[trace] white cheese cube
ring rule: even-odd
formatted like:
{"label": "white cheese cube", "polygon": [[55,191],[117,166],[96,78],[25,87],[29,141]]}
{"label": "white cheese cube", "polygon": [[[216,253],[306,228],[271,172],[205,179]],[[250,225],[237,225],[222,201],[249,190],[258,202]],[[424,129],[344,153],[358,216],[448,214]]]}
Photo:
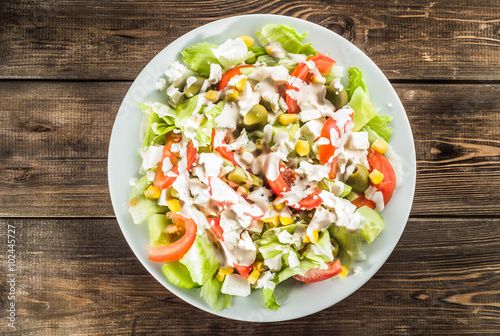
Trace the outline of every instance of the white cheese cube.
{"label": "white cheese cube", "polygon": [[368,133],[364,132],[353,132],[349,134],[348,142],[347,140],[346,147],[353,150],[355,149],[362,150],[363,150],[367,149],[370,145],[369,144],[368,137]]}
{"label": "white cheese cube", "polygon": [[221,292],[225,294],[233,295],[238,296],[247,296],[250,294],[251,290],[250,284],[248,283],[246,279],[241,276],[237,274],[227,274],[221,288]]}

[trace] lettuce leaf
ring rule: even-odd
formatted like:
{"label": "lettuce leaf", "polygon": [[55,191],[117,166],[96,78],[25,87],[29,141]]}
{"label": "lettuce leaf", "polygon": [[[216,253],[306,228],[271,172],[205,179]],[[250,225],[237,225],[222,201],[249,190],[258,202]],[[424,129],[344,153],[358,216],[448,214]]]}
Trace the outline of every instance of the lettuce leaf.
{"label": "lettuce leaf", "polygon": [[197,236],[195,241],[190,249],[180,260],[180,261],[188,270],[191,276],[192,280],[200,285],[204,285],[217,271],[220,266],[216,259],[212,244],[203,236]]}
{"label": "lettuce leaf", "polygon": [[249,64],[253,64],[256,63],[258,57],[266,54],[266,52],[264,48],[257,46],[253,46],[248,48],[249,51],[252,52],[253,55],[245,60],[245,63]]}
{"label": "lettuce leaf", "polygon": [[367,124],[370,128],[374,131],[382,138],[387,142],[389,142],[394,129],[387,125],[392,121],[393,117],[392,116],[384,115],[377,115],[371,119]]}
{"label": "lettuce leaf", "polygon": [[227,69],[240,64],[244,62],[248,58],[252,57],[253,53],[248,51],[248,48],[245,43],[241,38],[237,38],[233,39],[229,39],[219,46],[211,50],[214,56],[215,56],[220,64]]}
{"label": "lettuce leaf", "polygon": [[211,142],[211,137],[212,131],[215,126],[215,119],[222,111],[226,102],[223,101],[218,102],[213,108],[208,111],[205,111],[204,114],[205,115],[204,120],[200,126],[197,130],[197,133],[195,137],[199,142],[199,146],[208,146]]}
{"label": "lettuce leaf", "polygon": [[[356,232],[352,233],[347,230],[346,227],[340,226],[334,226],[330,227],[330,233],[332,236],[338,243],[342,250],[343,248],[347,254],[355,260],[365,260],[366,258],[365,254],[361,251],[361,247],[363,240],[362,230],[357,230]],[[341,261],[344,265],[342,258],[341,257]]]}
{"label": "lettuce leaf", "polygon": [[[151,145],[164,144],[165,137],[164,135],[174,129],[174,120],[175,110],[167,105],[159,103],[139,103],[138,105],[142,110],[148,121],[145,132],[142,147],[144,148]],[[153,128],[153,123],[156,126]]]}
{"label": "lettuce leaf", "polygon": [[192,70],[197,72],[204,77],[208,77],[210,74],[210,64],[215,63],[220,64],[216,57],[215,57],[211,49],[215,49],[218,47],[217,45],[208,43],[204,41],[187,48],[181,52],[184,63],[188,64]]}
{"label": "lettuce leaf", "polygon": [[263,288],[262,292],[263,292],[264,299],[265,303],[264,302],[265,307],[271,310],[275,310],[279,308],[280,306],[274,296],[274,288],[272,289],[267,288]]}
{"label": "lettuce leaf", "polygon": [[349,85],[345,88],[348,93],[349,100],[351,100],[351,98],[358,87],[361,87],[367,96],[368,98],[368,94],[367,85],[364,76],[362,72],[359,68],[355,67],[351,67],[348,69],[349,79]]}
{"label": "lettuce leaf", "polygon": [[302,44],[301,42],[307,35],[307,33],[298,33],[292,26],[279,24],[266,24],[255,34],[263,46],[266,46],[269,41],[276,41],[280,42],[283,49],[290,53],[301,54],[308,56],[316,55],[318,53],[312,48],[311,44]]}
{"label": "lettuce leaf", "polygon": [[206,281],[202,286],[200,296],[204,298],[207,303],[215,312],[219,312],[223,309],[231,307],[232,296],[230,295],[221,293],[222,283],[218,281],[215,277],[212,277]]}
{"label": "lettuce leaf", "polygon": [[349,106],[354,110],[354,115],[353,120],[354,126],[352,130],[355,132],[359,131],[364,126],[377,115],[377,111],[366,94],[362,87],[357,87],[352,96],[349,102]]}

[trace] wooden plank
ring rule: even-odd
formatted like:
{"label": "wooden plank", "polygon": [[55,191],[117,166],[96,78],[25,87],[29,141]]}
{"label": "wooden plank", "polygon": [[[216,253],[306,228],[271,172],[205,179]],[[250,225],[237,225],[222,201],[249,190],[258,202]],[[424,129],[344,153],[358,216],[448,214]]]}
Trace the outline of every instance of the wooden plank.
{"label": "wooden plank", "polygon": [[500,80],[500,60],[498,27],[500,8],[498,1],[465,1],[429,2],[425,0],[406,0],[389,3],[385,1],[340,0],[330,4],[317,0],[270,1],[266,2],[251,0],[238,4],[233,1],[197,2],[174,1],[160,2],[100,1],[98,5],[88,1],[47,1],[43,2],[6,0],[1,3],[0,78],[77,79],[133,79],[155,54],[181,35],[208,22],[238,14],[270,13],[297,17],[314,22],[342,35],[367,53],[391,79],[429,79]]}
{"label": "wooden plank", "polygon": [[[9,81],[0,86],[1,133],[0,152],[0,216],[35,216],[90,217],[113,216],[107,186],[107,150],[113,122],[121,100],[130,83],[126,82],[37,82]],[[414,134],[418,164],[417,188],[412,214],[422,216],[446,215],[451,216],[499,216],[500,203],[490,201],[499,197],[500,171],[500,104],[499,99],[500,85],[484,85],[394,84],[407,110]]]}
{"label": "wooden plank", "polygon": [[[212,334],[230,333],[237,335],[303,334],[312,329],[315,335],[347,334],[362,335],[451,335],[496,334],[500,328],[500,264],[498,257],[500,250],[499,219],[411,219],[396,249],[385,264],[368,283],[348,298],[334,306],[316,314],[296,320],[271,324],[239,322],[217,317],[193,307],[176,297],[158,283],[139,263],[125,241],[115,219],[0,219],[0,233],[5,237],[8,224],[16,227],[16,257],[18,268],[16,305],[18,333],[44,335],[94,335],[155,334],[161,330],[171,335]],[[0,251],[0,262],[6,266],[6,248]],[[8,330],[5,323],[1,323],[0,330]]]}

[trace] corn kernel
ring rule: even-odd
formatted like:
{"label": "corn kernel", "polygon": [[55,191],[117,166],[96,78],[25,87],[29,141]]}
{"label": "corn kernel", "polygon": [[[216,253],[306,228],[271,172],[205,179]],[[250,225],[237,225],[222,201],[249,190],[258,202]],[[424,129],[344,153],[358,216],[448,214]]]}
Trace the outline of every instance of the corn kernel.
{"label": "corn kernel", "polygon": [[342,272],[338,274],[339,277],[343,279],[344,278],[349,274],[349,268],[348,270],[345,266],[341,266]]}
{"label": "corn kernel", "polygon": [[209,91],[205,93],[205,98],[209,100],[215,100],[213,101],[217,100],[218,96],[218,92],[214,90],[209,90]]}
{"label": "corn kernel", "polygon": [[297,114],[287,113],[282,113],[278,118],[279,122],[284,125],[288,125],[292,123],[297,121],[298,117]]}
{"label": "corn kernel", "polygon": [[317,76],[314,76],[311,81],[313,83],[318,83],[319,81]]}
{"label": "corn kernel", "polygon": [[218,282],[223,282],[225,278],[225,275],[221,275],[220,273],[217,273],[216,278],[216,280],[220,281]]}
{"label": "corn kernel", "polygon": [[144,196],[148,199],[157,199],[160,197],[161,193],[161,189],[158,188],[153,186],[151,186],[144,191]]}
{"label": "corn kernel", "polygon": [[279,197],[276,197],[273,201],[272,203],[274,208],[276,211],[280,211],[283,210],[285,204],[283,199]]}
{"label": "corn kernel", "polygon": [[180,204],[178,199],[169,199],[168,201],[167,199],[167,204],[170,211],[174,212],[178,212],[180,209]]}
{"label": "corn kernel", "polygon": [[236,191],[238,191],[236,192],[242,195],[246,195],[250,192],[249,188],[243,185],[241,186],[239,186]]}
{"label": "corn kernel", "polygon": [[227,101],[236,101],[239,97],[239,92],[236,90],[230,90],[226,95],[225,97]]}
{"label": "corn kernel", "polygon": [[262,261],[255,261],[253,265],[254,269],[259,270],[257,271],[262,272],[264,269],[264,262]]}
{"label": "corn kernel", "polygon": [[266,53],[270,55],[273,53],[273,49],[269,47],[267,48],[265,48]]}
{"label": "corn kernel", "polygon": [[371,147],[381,154],[385,153],[385,152],[387,148],[387,144],[384,140],[378,139],[375,141],[374,141]]}
{"label": "corn kernel", "polygon": [[276,216],[271,217],[262,219],[263,222],[269,224],[270,227],[273,228],[278,226],[280,222],[279,220],[279,216],[276,215]]}
{"label": "corn kernel", "polygon": [[317,243],[319,238],[318,230],[314,230],[312,234],[312,237],[310,237],[312,243]]}
{"label": "corn kernel", "polygon": [[220,267],[219,269],[219,273],[224,275],[231,274],[234,272],[234,267]]}
{"label": "corn kernel", "polygon": [[310,147],[308,142],[303,140],[299,140],[297,143],[295,148],[298,155],[302,156],[306,156],[307,155],[310,153]]}
{"label": "corn kernel", "polygon": [[256,140],[255,143],[257,149],[261,149],[262,147],[263,139],[260,139],[260,138]]}
{"label": "corn kernel", "polygon": [[254,268],[253,270],[248,277],[247,280],[250,284],[255,284],[255,283],[259,277],[260,276],[260,272],[256,269]]}
{"label": "corn kernel", "polygon": [[310,243],[310,240],[308,236],[306,236],[308,235],[304,236],[303,241],[305,243]]}
{"label": "corn kernel", "polygon": [[282,225],[289,225],[293,223],[294,222],[293,218],[289,217],[281,216],[280,214],[279,219]]}
{"label": "corn kernel", "polygon": [[372,183],[376,185],[380,184],[383,180],[384,176],[381,172],[376,169],[374,169],[369,175],[369,177]]}
{"label": "corn kernel", "polygon": [[247,47],[252,47],[254,44],[254,39],[252,37],[246,36],[240,36],[240,37],[244,42]]}
{"label": "corn kernel", "polygon": [[247,81],[246,77],[243,77],[242,79],[238,81],[235,85],[235,88],[240,91],[245,87]]}

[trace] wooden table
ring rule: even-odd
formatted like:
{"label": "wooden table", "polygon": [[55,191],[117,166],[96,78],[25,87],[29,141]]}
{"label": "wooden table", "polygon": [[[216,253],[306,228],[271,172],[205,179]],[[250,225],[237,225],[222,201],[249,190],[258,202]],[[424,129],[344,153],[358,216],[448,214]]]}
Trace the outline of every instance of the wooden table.
{"label": "wooden table", "polygon": [[[3,0],[0,4],[0,202],[2,245],[0,256],[3,273],[9,274],[7,236],[9,228],[15,228],[16,281],[16,332],[23,335],[221,334],[249,335],[264,334],[417,335],[500,334],[500,3],[496,1],[351,0],[331,1],[310,0],[296,1],[171,1],[155,2],[127,1],[29,1]],[[308,317],[286,322],[266,324],[240,322],[221,318],[195,308],[174,296],[156,281],[136,259],[122,235],[112,210],[107,183],[107,150],[112,126],[119,105],[132,81],[153,56],[179,36],[203,24],[232,15],[255,13],[283,14],[315,22],[347,38],[372,58],[394,85],[406,109],[414,134],[418,164],[417,189],[411,215],[401,240],[387,262],[365,286],[335,306]],[[2,277],[2,318],[9,307],[10,276]],[[0,319],[0,335],[10,331],[7,318]]]}

